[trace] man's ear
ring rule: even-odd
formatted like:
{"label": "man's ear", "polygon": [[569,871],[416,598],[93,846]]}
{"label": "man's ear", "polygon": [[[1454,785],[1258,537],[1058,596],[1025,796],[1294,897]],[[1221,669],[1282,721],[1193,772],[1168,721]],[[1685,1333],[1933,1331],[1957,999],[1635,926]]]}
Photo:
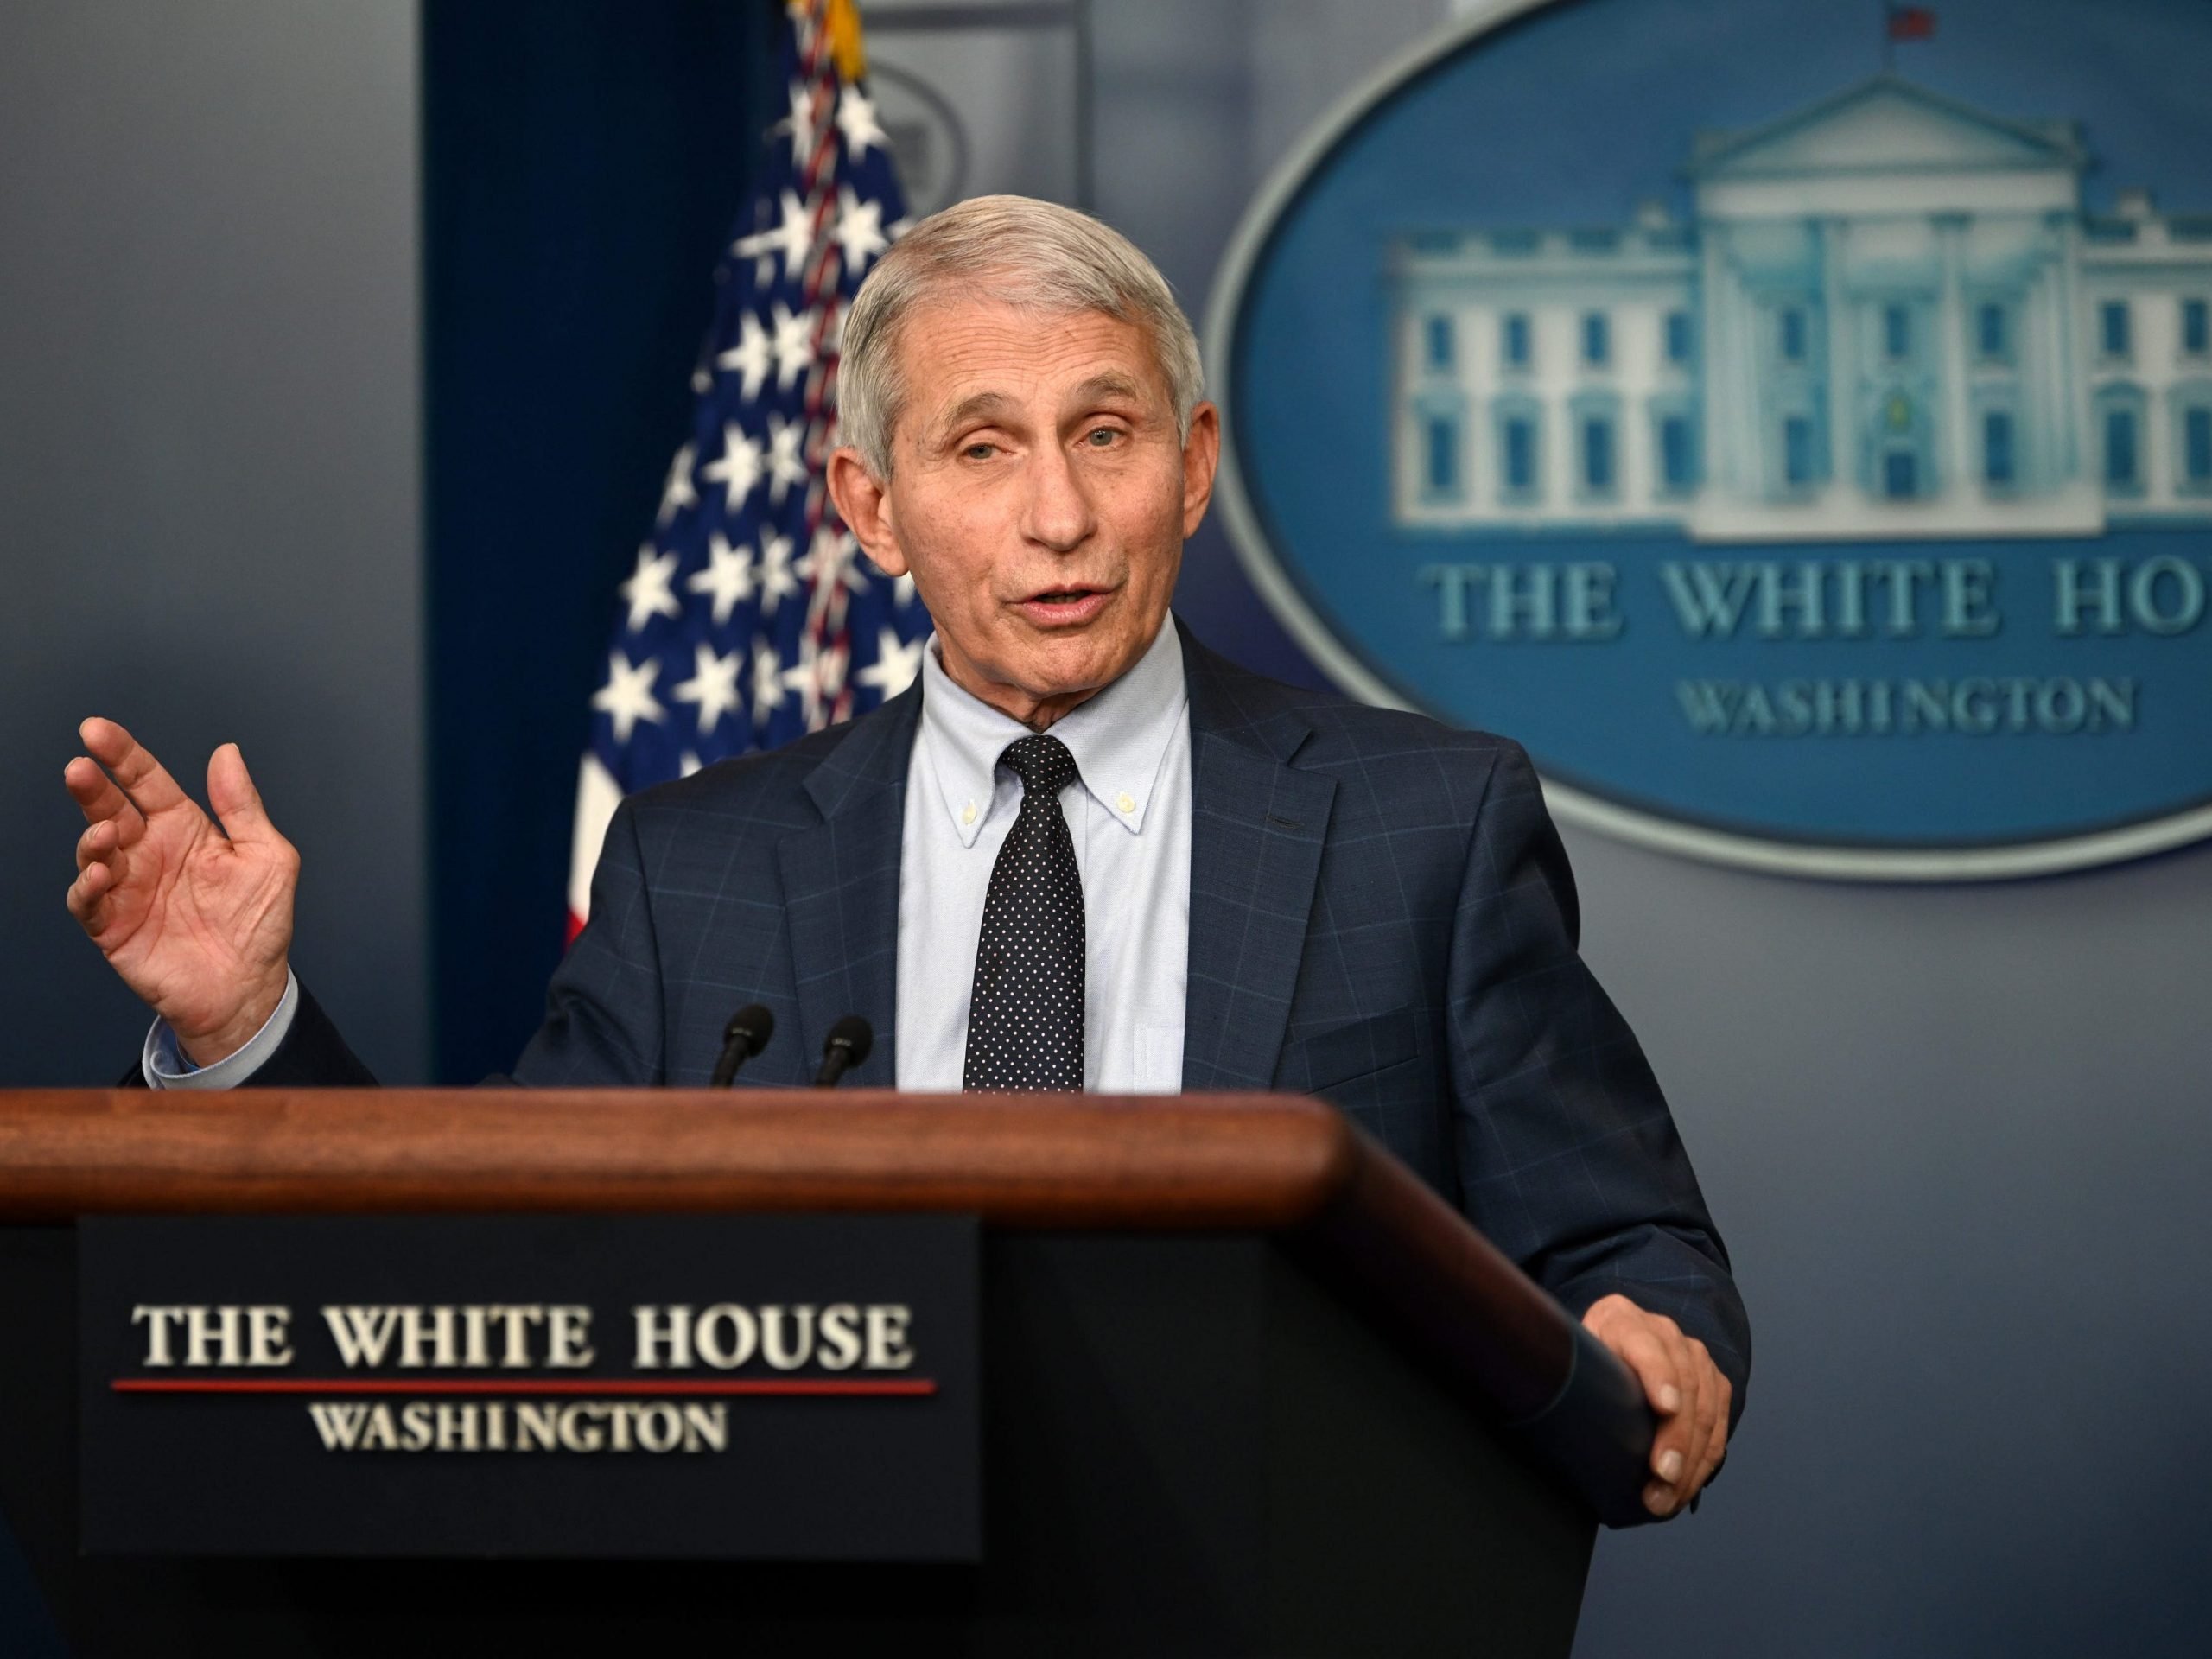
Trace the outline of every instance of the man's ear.
{"label": "man's ear", "polygon": [[1189,435],[1184,448],[1183,534],[1186,538],[1196,532],[1211,501],[1218,463],[1221,436],[1217,409],[1210,402],[1202,402],[1193,410]]}
{"label": "man's ear", "polygon": [[899,543],[886,483],[871,476],[857,448],[842,445],[830,454],[827,473],[828,488],[837,512],[864,553],[885,574],[894,578],[906,575],[909,567]]}

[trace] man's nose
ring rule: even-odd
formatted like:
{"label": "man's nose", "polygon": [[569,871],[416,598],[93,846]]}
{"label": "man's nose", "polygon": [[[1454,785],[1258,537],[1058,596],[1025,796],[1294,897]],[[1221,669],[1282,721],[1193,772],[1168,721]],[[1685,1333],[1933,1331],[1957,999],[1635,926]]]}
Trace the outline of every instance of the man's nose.
{"label": "man's nose", "polygon": [[1095,515],[1084,484],[1065,448],[1057,444],[1041,447],[1027,469],[1028,488],[1024,505],[1024,537],[1056,552],[1071,552],[1089,538],[1095,527]]}

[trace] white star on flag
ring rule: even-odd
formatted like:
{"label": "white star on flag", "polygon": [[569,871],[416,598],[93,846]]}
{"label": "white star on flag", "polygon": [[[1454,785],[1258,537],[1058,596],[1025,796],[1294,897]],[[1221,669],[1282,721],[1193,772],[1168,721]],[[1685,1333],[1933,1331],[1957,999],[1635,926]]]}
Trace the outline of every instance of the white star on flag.
{"label": "white star on flag", "polygon": [[780,300],[772,305],[773,350],[776,359],[778,389],[788,391],[800,373],[813,365],[816,355],[813,338],[814,316],[810,311],[803,310],[795,315]]}
{"label": "white star on flag", "polygon": [[861,201],[849,188],[840,188],[838,217],[833,233],[843,253],[847,268],[856,272],[864,270],[869,260],[887,249],[889,245],[882,228],[882,204],[877,200]]}
{"label": "white star on flag", "polygon": [[700,469],[702,477],[724,486],[727,513],[734,518],[762,477],[762,452],[760,445],[733,421],[723,423],[724,449],[721,457]]}
{"label": "white star on flag", "polygon": [[874,664],[859,671],[854,677],[856,683],[877,689],[887,700],[906,690],[921,669],[923,653],[928,645],[926,637],[903,643],[894,630],[882,627],[879,629],[877,657]]}
{"label": "white star on flag", "polygon": [[793,81],[787,86],[789,114],[778,128],[790,133],[795,167],[803,173],[812,156],[816,137],[813,99],[804,83]]}
{"label": "white star on flag", "polygon": [[874,103],[858,88],[849,85],[841,90],[836,122],[845,140],[848,155],[856,159],[864,156],[870,146],[885,144],[887,136],[878,123]]}
{"label": "white star on flag", "polygon": [[762,613],[772,616],[781,598],[796,595],[800,585],[791,568],[792,544],[789,538],[770,533],[763,536],[760,576]]}
{"label": "white star on flag", "polygon": [[802,710],[810,726],[823,705],[835,700],[842,689],[846,663],[844,651],[836,645],[818,646],[810,633],[801,637],[797,660],[781,674],[784,686],[799,694]]}
{"label": "white star on flag", "polygon": [[772,257],[779,251],[784,257],[785,281],[796,281],[812,244],[812,222],[804,203],[795,192],[786,189],[780,193],[780,223],[774,230],[759,232],[739,238],[733,250],[741,257],[755,257],[765,270],[760,283],[766,287],[772,272]]}
{"label": "white star on flag", "polygon": [[627,742],[637,722],[641,720],[659,723],[665,719],[665,710],[652,694],[652,685],[661,669],[660,659],[650,656],[633,666],[620,652],[610,652],[609,681],[591,698],[592,709],[610,715],[617,743]]}
{"label": "white star on flag", "polygon": [[691,475],[696,456],[696,446],[687,442],[677,453],[672,461],[664,483],[662,499],[657,515],[657,523],[664,527],[678,512],[696,504],[697,499]]}
{"label": "white star on flag", "polygon": [[755,314],[747,310],[741,318],[741,340],[737,346],[719,354],[715,360],[719,369],[740,371],[742,376],[741,388],[742,398],[749,403],[757,397],[770,368],[771,346],[769,334]]}
{"label": "white star on flag", "polygon": [[742,547],[734,548],[719,531],[710,534],[708,568],[694,574],[686,582],[687,590],[712,595],[712,619],[717,626],[725,625],[735,606],[751,596],[753,587],[751,550]]}
{"label": "white star on flag", "polygon": [[817,591],[842,584],[855,592],[863,591],[869,582],[868,574],[856,563],[857,543],[849,532],[825,522],[816,532],[808,553],[793,566],[797,575]]}
{"label": "white star on flag", "polygon": [[679,616],[683,608],[671,588],[679,556],[675,552],[656,555],[651,543],[641,545],[633,575],[620,586],[620,593],[628,607],[627,632],[638,632],[653,615]]}
{"label": "white star on flag", "polygon": [[709,736],[724,715],[740,710],[743,702],[736,682],[745,665],[742,651],[734,649],[725,656],[717,655],[708,644],[696,644],[694,677],[676,687],[671,694],[677,701],[697,704],[697,730],[702,738]]}
{"label": "white star on flag", "polygon": [[780,505],[790,486],[804,486],[809,474],[799,449],[804,436],[804,423],[796,420],[788,421],[772,411],[769,416],[770,440],[768,455],[771,504]]}
{"label": "white star on flag", "polygon": [[756,645],[753,662],[753,701],[756,724],[765,723],[772,711],[781,705],[785,700],[781,658],[773,647],[764,642]]}

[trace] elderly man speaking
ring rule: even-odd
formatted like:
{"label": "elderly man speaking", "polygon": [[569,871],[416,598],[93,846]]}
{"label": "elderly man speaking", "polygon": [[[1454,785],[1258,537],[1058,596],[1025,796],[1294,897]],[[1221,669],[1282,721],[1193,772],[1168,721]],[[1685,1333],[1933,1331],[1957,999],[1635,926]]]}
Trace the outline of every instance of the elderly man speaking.
{"label": "elderly man speaking", "polygon": [[[1573,882],[1527,758],[1513,743],[1258,678],[1211,652],[1168,614],[1184,543],[1207,511],[1221,441],[1192,330],[1160,275],[1126,238],[1080,213],[1020,198],[965,201],[918,224],[867,277],[842,334],[843,437],[829,482],[845,523],[883,571],[911,575],[938,629],[917,685],[868,715],[775,752],[731,760],[625,801],[607,833],[586,927],[551,982],[548,1018],[514,1070],[525,1085],[704,1084],[733,1006],[756,1000],[816,1044],[838,1015],[860,1013],[880,1035],[855,1078],[905,1089],[1282,1089],[1322,1095],[1366,1127],[1567,1305],[1637,1373],[1662,1423],[1644,1502],[1663,1516],[1693,1498],[1720,1461],[1748,1365],[1748,1329],[1726,1255],[1658,1087],[1632,1035],[1578,956]],[[91,719],[64,779],[88,819],[67,906],[156,1016],[142,1067],[151,1087],[373,1082],[288,967],[298,855],[273,826],[233,745],[209,761],[210,820],[121,726]],[[809,1046],[789,1041],[762,1057],[747,1082],[802,1084]]]}

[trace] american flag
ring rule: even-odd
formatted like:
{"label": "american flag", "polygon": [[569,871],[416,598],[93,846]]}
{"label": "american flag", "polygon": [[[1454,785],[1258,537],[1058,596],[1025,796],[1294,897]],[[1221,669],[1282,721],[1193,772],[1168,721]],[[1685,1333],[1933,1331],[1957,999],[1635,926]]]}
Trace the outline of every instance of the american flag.
{"label": "american flag", "polygon": [[586,919],[590,878],[613,811],[623,795],[751,750],[774,747],[874,706],[912,682],[931,626],[909,582],[887,579],[860,554],[826,495],[824,467],[836,441],[837,343],[843,315],[866,271],[906,226],[905,202],[862,72],[858,22],[851,0],[794,0],[782,22],[782,56],[789,113],[769,130],[759,186],[716,271],[716,314],[691,382],[698,398],[689,437],[671,463],[654,524],[626,582],[579,782],[569,897],[571,937]]}

